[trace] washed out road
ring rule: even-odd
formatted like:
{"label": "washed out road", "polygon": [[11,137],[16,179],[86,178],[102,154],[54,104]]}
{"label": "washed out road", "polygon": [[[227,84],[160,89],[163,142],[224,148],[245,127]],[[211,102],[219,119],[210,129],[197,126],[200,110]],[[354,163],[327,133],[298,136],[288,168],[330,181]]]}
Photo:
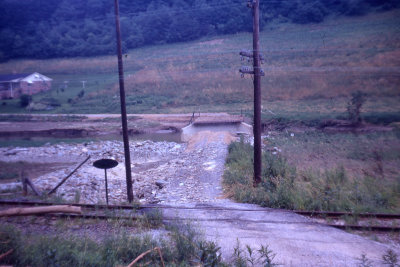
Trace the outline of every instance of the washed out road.
{"label": "washed out road", "polygon": [[[371,240],[367,238],[313,222],[312,220],[289,211],[259,207],[255,205],[236,203],[223,197],[223,192],[221,188],[221,182],[225,159],[227,154],[226,133],[220,133],[210,134],[199,134],[193,142],[188,142],[193,151],[197,149],[212,148],[214,152],[213,158],[204,158],[205,167],[203,171],[198,177],[198,181],[213,185],[204,188],[213,188],[209,190],[204,190],[204,201],[194,203],[176,204],[180,208],[170,208],[163,211],[165,218],[176,218],[180,220],[193,222],[209,240],[218,242],[221,247],[223,258],[229,261],[238,240],[242,246],[248,245],[255,250],[259,249],[261,245],[268,245],[272,251],[276,253],[275,262],[287,266],[358,266],[361,257],[364,253],[367,258],[373,262],[373,266],[383,266],[382,257],[389,248],[399,253],[397,248]],[[212,171],[208,167],[212,161]]]}

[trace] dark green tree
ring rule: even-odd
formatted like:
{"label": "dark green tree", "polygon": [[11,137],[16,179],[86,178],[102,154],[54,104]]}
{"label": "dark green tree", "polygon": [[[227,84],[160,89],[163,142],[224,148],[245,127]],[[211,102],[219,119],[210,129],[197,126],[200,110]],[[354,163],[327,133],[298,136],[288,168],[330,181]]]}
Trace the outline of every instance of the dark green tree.
{"label": "dark green tree", "polygon": [[347,106],[347,110],[349,119],[352,123],[355,127],[356,126],[360,125],[362,121],[361,114],[361,109],[366,100],[366,94],[360,91],[355,91],[357,92],[352,93],[352,97],[348,103]]}

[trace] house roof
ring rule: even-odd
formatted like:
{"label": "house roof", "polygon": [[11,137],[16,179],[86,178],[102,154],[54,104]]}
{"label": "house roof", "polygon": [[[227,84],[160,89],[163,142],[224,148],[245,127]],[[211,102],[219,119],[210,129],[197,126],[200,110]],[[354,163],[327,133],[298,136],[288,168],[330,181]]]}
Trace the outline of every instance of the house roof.
{"label": "house roof", "polygon": [[32,73],[20,73],[18,74],[10,74],[0,75],[0,82],[7,82],[17,79],[24,78],[30,75]]}
{"label": "house roof", "polygon": [[36,80],[39,79],[43,81],[51,81],[52,79],[46,76],[36,72],[32,73],[28,73],[12,74],[0,75],[0,82],[18,82],[22,80],[30,82],[32,82],[32,80]]}

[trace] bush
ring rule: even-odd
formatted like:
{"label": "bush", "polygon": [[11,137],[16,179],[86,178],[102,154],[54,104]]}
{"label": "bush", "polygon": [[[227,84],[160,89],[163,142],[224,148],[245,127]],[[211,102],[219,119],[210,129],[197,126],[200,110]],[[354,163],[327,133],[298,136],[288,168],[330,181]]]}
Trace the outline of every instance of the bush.
{"label": "bush", "polygon": [[199,244],[199,253],[197,256],[197,262],[199,263],[203,263],[202,267],[203,266],[212,267],[217,266],[221,266],[222,262],[221,254],[219,251],[221,248],[217,246],[214,242],[208,241],[200,241]]}
{"label": "bush", "polygon": [[27,107],[32,101],[32,97],[31,95],[23,94],[20,97],[20,106],[23,107]]}
{"label": "bush", "polygon": [[364,103],[365,103],[366,99],[366,95],[359,91],[355,91],[357,92],[352,93],[352,97],[350,101],[348,102],[347,107],[348,117],[352,124],[356,126],[360,124],[362,120],[361,117],[361,108]]}
{"label": "bush", "polygon": [[78,98],[82,98],[85,94],[85,91],[82,89],[77,95]]}
{"label": "bush", "polygon": [[[263,266],[270,267],[282,265],[275,262],[274,258],[275,258],[276,254],[270,249],[269,245],[260,245],[260,248],[258,250],[254,250],[253,248],[248,245],[245,246],[246,250],[242,248],[238,239],[236,245],[234,249],[232,257],[231,266],[239,267],[256,266]],[[258,254],[258,257],[255,255]]]}

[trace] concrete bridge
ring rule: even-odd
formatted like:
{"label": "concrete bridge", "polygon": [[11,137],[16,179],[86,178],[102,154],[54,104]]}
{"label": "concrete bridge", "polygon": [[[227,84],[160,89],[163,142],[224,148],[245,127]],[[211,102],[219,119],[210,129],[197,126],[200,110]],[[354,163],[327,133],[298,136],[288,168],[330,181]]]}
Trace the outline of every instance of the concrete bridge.
{"label": "concrete bridge", "polygon": [[244,117],[239,115],[219,114],[210,114],[200,115],[193,114],[192,118],[189,123],[186,127],[182,128],[182,141],[187,141],[194,135],[199,132],[205,131],[218,132],[228,132],[235,136],[242,135],[252,135],[252,126],[244,122]]}

